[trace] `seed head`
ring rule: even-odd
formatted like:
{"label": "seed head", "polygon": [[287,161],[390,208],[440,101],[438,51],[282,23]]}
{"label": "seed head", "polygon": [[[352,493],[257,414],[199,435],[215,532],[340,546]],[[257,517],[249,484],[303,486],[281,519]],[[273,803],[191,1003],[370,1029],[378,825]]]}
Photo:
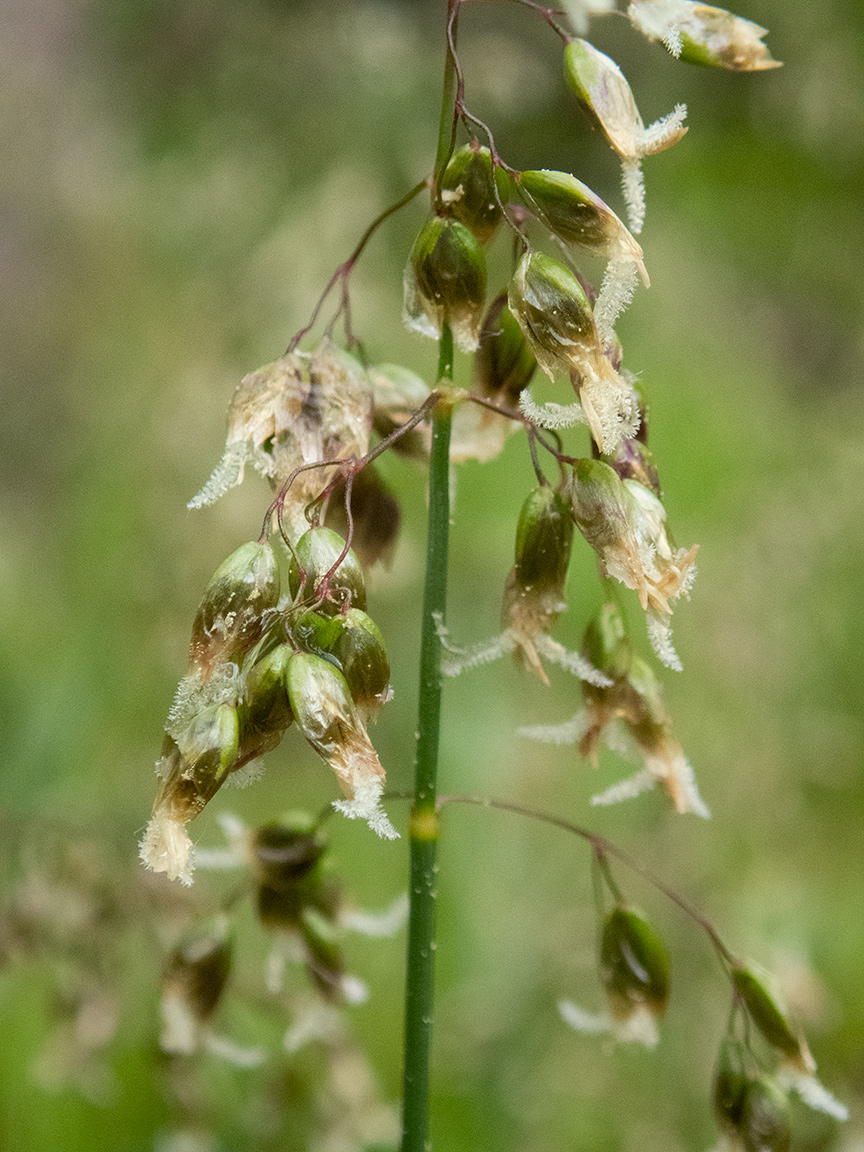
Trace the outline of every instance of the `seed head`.
{"label": "seed head", "polygon": [[659,657],[669,666],[680,669],[680,663],[668,639],[674,599],[689,593],[695,574],[694,563],[698,545],[688,550],[675,548],[670,541],[665,527],[666,513],[662,503],[647,487],[635,480],[621,480],[615,469],[601,460],[583,459],[575,469],[572,488],[573,513],[576,523],[586,540],[594,549],[609,575],[638,593],[641,605],[649,616],[649,636]]}
{"label": "seed head", "polygon": [[221,704],[201,709],[177,738],[166,736],[162,759],[157,763],[157,772],[161,777],[161,784],[154,804],[153,813],[140,847],[140,856],[144,864],[155,872],[166,872],[169,879],[179,879],[186,884],[191,884],[191,842],[185,832],[185,824],[199,814],[224,782],[237,760],[239,748],[239,720],[236,706]]}
{"label": "seed head", "polygon": [[517,527],[515,554],[515,563],[507,579],[502,608],[502,624],[522,651],[527,667],[532,668],[544,681],[548,682],[534,643],[540,635],[548,633],[565,607],[564,588],[570,558],[574,528],[569,509],[559,493],[546,484],[534,489],[523,504]]}
{"label": "seed head", "polygon": [[243,545],[224,561],[211,578],[197,611],[193,625],[189,656],[190,674],[202,681],[207,681],[218,665],[233,663],[239,666],[245,656],[260,639],[268,621],[268,615],[278,604],[280,589],[280,580],[275,556],[269,543],[250,542]]}
{"label": "seed head", "polygon": [[742,1042],[728,1034],[724,1039],[719,1050],[714,1083],[714,1101],[715,1113],[722,1128],[732,1134],[737,1134],[743,1117],[748,1085],[750,1080],[748,1073],[748,1055]]}
{"label": "seed head", "polygon": [[581,371],[585,365],[594,361],[599,353],[596,331],[590,304],[584,288],[576,276],[560,263],[541,253],[531,252],[525,255],[510,285],[508,303],[544,372],[552,379],[561,372]]}
{"label": "seed head", "polygon": [[746,1152],[788,1152],[791,1138],[788,1097],[776,1080],[756,1069],[754,1060],[743,1043],[732,1036],[727,1035],[722,1042],[715,1071],[714,1092],[714,1109],[719,1125],[730,1137],[733,1147],[740,1147]]}
{"label": "seed head", "polygon": [[805,1075],[813,1074],[816,1066],[805,1039],[793,1026],[779,991],[771,987],[771,976],[756,965],[739,962],[732,970],[733,983],[751,1018],[768,1043],[795,1069]]}
{"label": "seed head", "polygon": [[246,676],[237,708],[239,720],[239,740],[238,757],[232,771],[237,771],[251,761],[276,748],[293,719],[284,679],[287,663],[293,653],[291,645],[283,642],[255,663]]}
{"label": "seed head", "polygon": [[304,600],[314,601],[320,599],[317,610],[326,615],[333,615],[350,606],[366,609],[365,581],[360,563],[350,548],[344,556],[346,541],[329,527],[315,527],[307,530],[294,547],[289,564],[289,587],[293,598],[302,594]]}
{"label": "seed head", "polygon": [[531,251],[523,259],[510,285],[509,304],[533,350],[541,367],[552,380],[557,373],[566,372],[577,390],[587,423],[600,450],[605,453],[614,452],[623,438],[634,437],[639,423],[638,401],[632,386],[616,372],[601,345],[588,297],[580,281],[570,270],[551,258]]}
{"label": "seed head", "polygon": [[642,259],[642,248],[623,223],[609,207],[584,184],[569,173],[545,170],[522,172],[518,180],[519,191],[528,208],[562,240],[569,245],[605,259],[634,263],[647,286],[648,279]]}
{"label": "seed head", "polygon": [[772,58],[762,40],[767,30],[724,9],[686,0],[633,0],[627,11],[631,21],[648,39],[662,41],[674,56],[689,63],[738,71],[758,71],[772,69],[783,65]]}
{"label": "seed head", "polygon": [[435,216],[422,229],[414,245],[404,276],[404,319],[407,326],[437,340],[445,323],[452,329],[456,342],[463,351],[472,352],[477,348],[486,292],[486,263],[484,254],[475,236],[465,225],[449,217]]}
{"label": "seed head", "polygon": [[224,991],[231,969],[233,943],[224,916],[218,916],[208,928],[188,936],[175,947],[164,969],[161,1008],[163,1028],[159,1043],[164,1051],[174,1054],[190,1054],[198,1048],[202,1029],[212,1017]]}
{"label": "seed head", "polygon": [[315,751],[331,765],[348,800],[334,803],[338,810],[350,818],[363,818],[382,837],[392,839],[398,836],[380,806],[385,774],[352,699],[345,677],[333,664],[316,655],[297,652],[287,664],[286,681],[290,701],[298,726]]}
{"label": "seed head", "polygon": [[622,905],[617,905],[604,919],[601,934],[599,972],[619,1039],[636,1039],[652,1047],[657,1041],[657,1022],[665,1013],[669,992],[669,958],[665,945],[657,933],[640,914]]}
{"label": "seed head", "polygon": [[630,86],[615,62],[584,40],[574,39],[565,48],[565,76],[572,89],[594,117],[612,147],[622,159],[622,188],[627,206],[630,230],[636,235],[642,230],[645,214],[645,197],[641,158],[669,148],[684,136],[687,129],[683,124],[687,110],[681,103],[669,114],[646,128],[640,115]]}
{"label": "seed head", "polygon": [[580,755],[591,758],[596,763],[600,738],[605,737],[611,748],[643,765],[636,776],[612,787],[592,800],[593,804],[608,804],[632,797],[657,784],[666,792],[678,812],[690,812],[707,817],[709,813],[697,790],[692,771],[675,736],[663,703],[660,685],[650,666],[634,655],[618,607],[607,602],[587,627],[582,646],[582,661],[600,674],[590,678],[582,677],[583,709],[564,725],[521,729],[524,735],[551,743],[577,743]]}
{"label": "seed head", "polygon": [[646,129],[629,84],[617,64],[584,39],[573,39],[565,47],[565,76],[571,88],[593,115],[612,148],[625,160],[636,161],[647,155],[668,149],[688,131],[681,122],[687,111],[681,106],[669,117],[652,125]]}
{"label": "seed head", "polygon": [[448,163],[441,179],[438,191],[438,211],[443,215],[449,215],[471,230],[478,243],[485,246],[493,237],[501,220],[502,212],[496,196],[495,177],[489,149],[481,146],[476,140],[455,151]]}
{"label": "seed head", "polygon": [[292,628],[293,634],[305,650],[328,660],[344,675],[355,704],[364,712],[376,711],[390,698],[389,683],[390,669],[383,638],[373,619],[358,609],[350,609],[347,613],[328,618],[316,612],[305,613]]}

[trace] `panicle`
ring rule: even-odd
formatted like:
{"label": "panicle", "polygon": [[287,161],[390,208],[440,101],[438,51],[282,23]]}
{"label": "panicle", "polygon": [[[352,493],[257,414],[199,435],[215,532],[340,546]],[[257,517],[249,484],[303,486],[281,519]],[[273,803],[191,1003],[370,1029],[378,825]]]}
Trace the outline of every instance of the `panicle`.
{"label": "panicle", "polygon": [[[190,649],[190,672],[182,682],[169,717],[163,755],[156,768],[161,782],[139,855],[148,867],[190,885],[192,881],[192,844],[185,829],[229,778],[243,784],[260,774],[256,760],[277,747],[295,718],[303,734],[335,769],[348,799],[342,808],[348,816],[365,818],[382,837],[397,835],[378,805],[385,775],[366,733],[362,717],[374,713],[390,698],[388,657],[380,631],[364,610],[366,599],[363,569],[343,539],[329,528],[312,527],[292,546],[288,574],[289,595],[281,602],[277,562],[270,545],[259,542],[243,546],[221,566],[209,584],[197,614]],[[303,671],[304,659],[317,663]]]}

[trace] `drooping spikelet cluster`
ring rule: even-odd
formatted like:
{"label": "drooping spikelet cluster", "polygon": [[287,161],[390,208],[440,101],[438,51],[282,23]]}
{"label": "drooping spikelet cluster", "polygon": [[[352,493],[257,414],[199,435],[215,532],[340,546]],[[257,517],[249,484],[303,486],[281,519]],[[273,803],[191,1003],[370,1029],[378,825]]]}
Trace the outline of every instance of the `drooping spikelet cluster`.
{"label": "drooping spikelet cluster", "polygon": [[[193,625],[188,672],[180,684],[167,723],[162,757],[157,765],[160,786],[141,849],[142,860],[152,869],[191,883],[192,855],[186,824],[200,813],[226,780],[277,747],[287,729],[295,723],[310,745],[333,767],[346,798],[337,805],[346,816],[364,818],[379,835],[392,839],[397,834],[379,805],[385,773],[366,731],[366,718],[389,698],[389,665],[381,633],[366,612],[365,580],[358,559],[339,535],[327,527],[314,526],[287,548],[266,540],[244,544],[217,570],[205,591]],[[283,593],[279,562],[287,571],[287,590]]]}
{"label": "drooping spikelet cluster", "polygon": [[[756,965],[733,957],[715,934],[711,937],[732,988],[732,1006],[718,1055],[714,1087],[715,1112],[729,1152],[751,1152],[755,1149],[788,1149],[790,1141],[789,1094],[794,1091],[804,1103],[839,1120],[847,1119],[847,1110],[816,1079],[816,1065],[803,1034],[798,1030],[771,976]],[[585,1034],[611,1033],[617,1041],[654,1047],[659,1039],[659,1025],[666,1012],[670,995],[670,956],[658,929],[626,901],[612,875],[601,841],[596,841],[594,862],[599,918],[597,974],[607,1005],[606,1012],[590,1012],[568,1000],[558,1002],[561,1018],[575,1030]],[[606,909],[610,892],[613,907]]]}
{"label": "drooping spikelet cluster", "polygon": [[[244,878],[228,911],[188,924],[165,958],[162,975],[160,1047],[167,1057],[168,1073],[180,1089],[187,1084],[192,1058],[203,1051],[247,1075],[251,1069],[264,1068],[262,1079],[284,1075],[284,1060],[310,1044],[318,1050],[311,1084],[327,1137],[320,1146],[355,1147],[342,1136],[360,1131],[373,1143],[392,1144],[397,1130],[395,1111],[385,1103],[371,1068],[344,1018],[344,1006],[364,1003],[369,993],[364,983],[347,971],[345,937],[349,931],[377,937],[391,936],[404,924],[408,901],[401,897],[383,912],[371,913],[352,908],[333,868],[319,822],[296,810],[256,828],[247,828],[235,817],[223,813],[218,817],[230,845],[225,849],[201,849],[198,866],[239,871]],[[256,922],[271,945],[267,954],[257,962],[264,979],[252,986],[242,968],[241,943],[249,922],[239,907],[239,896],[252,903]],[[255,1032],[256,1044],[244,1043],[257,1010],[265,1012],[270,1023],[284,1019],[281,1035],[270,1028]],[[237,1027],[236,1005],[245,1005],[244,1023]],[[290,969],[305,969],[305,978],[293,979]]]}
{"label": "drooping spikelet cluster", "polygon": [[[483,401],[456,410],[480,412],[479,426],[520,416],[536,443],[554,455],[560,479],[552,484],[535,462],[539,485],[525,500],[517,530],[514,566],[506,582],[500,635],[467,649],[455,648],[442,625],[446,674],[453,675],[511,651],[547,683],[546,663],[560,666],[582,678],[586,707],[574,720],[546,732],[547,740],[575,739],[583,755],[595,756],[599,734],[643,764],[639,775],[596,799],[609,803],[658,783],[678,811],[708,814],[661,702],[660,687],[647,664],[635,654],[622,615],[618,618],[630,660],[626,668],[600,653],[601,664],[583,652],[569,652],[550,634],[566,605],[565,582],[575,528],[594,551],[601,576],[634,591],[645,617],[650,645],[662,664],[679,671],[682,664],[670,640],[674,605],[691,592],[698,546],[678,547],[669,530],[657,473],[646,443],[646,412],[633,375],[622,366],[623,353],[614,325],[640,282],[650,284],[641,246],[635,237],[644,224],[643,158],[671,147],[686,134],[684,105],[646,128],[628,82],[614,62],[578,36],[567,40],[564,55],[565,79],[623,163],[627,226],[597,194],[571,173],[542,169],[514,170],[476,139],[454,151],[433,188],[433,214],[416,239],[405,273],[405,319],[410,328],[436,338],[447,325],[464,351],[476,351],[475,395]],[[742,39],[753,35],[745,22],[721,22],[702,5],[648,5],[646,0],[628,12],[635,28],[654,39],[656,20],[674,20],[698,39],[700,29],[724,27],[742,60]],[[485,250],[505,225],[516,235],[512,273],[506,290],[486,308],[487,267]],[[568,403],[537,403],[527,389],[537,365],[553,382],[566,378],[576,396]],[[558,432],[579,424],[587,426],[592,450],[582,457],[564,454]],[[606,5],[572,3],[567,10],[578,28]],[[707,62],[731,68],[729,52],[719,52],[714,38]],[[598,258],[606,265],[596,288],[586,272]],[[486,441],[491,450],[503,444],[504,432]]]}

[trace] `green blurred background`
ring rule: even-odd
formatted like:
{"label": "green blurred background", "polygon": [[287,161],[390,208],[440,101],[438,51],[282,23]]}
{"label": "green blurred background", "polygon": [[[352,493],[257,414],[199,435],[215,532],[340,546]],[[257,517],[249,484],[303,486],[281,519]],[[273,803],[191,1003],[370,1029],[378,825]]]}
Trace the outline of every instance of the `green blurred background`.
{"label": "green blurred background", "polygon": [[[217,1018],[218,1031],[271,1052],[263,1070],[236,1070],[210,1055],[174,1064],[158,1052],[158,981],[164,950],[230,888],[230,879],[202,873],[190,893],[141,873],[135,847],[151,807],[161,726],[184,661],[190,621],[205,581],[229,551],[256,534],[269,494],[256,476],[209,510],[184,510],[222,452],[225,406],[240,376],[279,354],[370,219],[428,172],[435,149],[442,61],[443,0],[10,0],[0,11],[2,404],[0,426],[0,656],[3,916],[0,928],[0,1148],[115,1149],[191,1152],[358,1148],[321,1044],[287,1057],[279,1042],[306,990],[298,968],[280,1000],[264,996],[265,937],[241,905],[237,979]],[[627,73],[647,121],[686,101],[690,134],[671,152],[645,163],[649,213],[642,239],[652,280],[618,327],[651,406],[651,436],[678,542],[701,542],[699,581],[675,622],[684,675],[663,674],[669,708],[714,820],[673,817],[659,795],[592,812],[587,799],[629,770],[609,753],[596,772],[565,749],[525,743],[513,734],[519,724],[563,721],[575,710],[579,688],[562,673],[548,690],[505,661],[447,685],[442,788],[508,797],[587,823],[637,854],[710,916],[735,950],[776,970],[808,1033],[824,1081],[853,1111],[845,1130],[800,1109],[796,1148],[861,1148],[864,1137],[864,722],[862,327],[860,270],[864,248],[864,18],[859,0],[752,0],[742,14],[767,26],[781,71],[739,77],[681,66],[614,18],[596,22],[593,38]],[[554,1007],[561,997],[598,1009],[588,854],[579,841],[501,813],[450,809],[442,847],[433,1135],[441,1152],[666,1152],[706,1149],[715,1141],[709,1086],[729,993],[705,939],[661,897],[619,869],[618,879],[668,937],[674,964],[672,1007],[655,1053],[618,1048],[566,1030]],[[499,151],[512,166],[570,169],[618,208],[618,166],[564,90],[558,39],[526,9],[510,3],[467,5],[460,30],[469,107],[494,127]],[[494,633],[519,508],[532,480],[524,439],[516,436],[494,463],[460,468],[454,516],[450,625],[458,642]],[[373,734],[393,787],[410,785],[424,525],[424,476],[405,462],[387,459],[383,471],[402,496],[405,520],[393,566],[370,577],[370,607],[390,646],[396,695]],[[351,283],[355,323],[370,356],[432,374],[436,348],[400,326],[402,265],[426,207],[415,203],[390,222],[372,242]],[[386,1103],[399,1099],[402,935],[391,941],[347,940],[349,967],[370,984],[370,1002],[349,1011],[348,1027]],[[336,794],[330,774],[291,732],[254,789],[220,795],[193,828],[199,844],[219,846],[218,810],[258,823],[288,808],[321,806]],[[332,822],[333,864],[357,905],[381,909],[405,888],[406,843],[377,843],[364,827]],[[573,646],[600,597],[590,555],[579,546],[570,576],[570,609],[557,634]]]}

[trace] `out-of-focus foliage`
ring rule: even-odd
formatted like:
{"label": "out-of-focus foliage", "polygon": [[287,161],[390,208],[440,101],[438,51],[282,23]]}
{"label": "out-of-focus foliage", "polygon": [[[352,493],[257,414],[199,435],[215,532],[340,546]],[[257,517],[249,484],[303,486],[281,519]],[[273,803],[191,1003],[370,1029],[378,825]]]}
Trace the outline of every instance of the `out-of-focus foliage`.
{"label": "out-of-focus foliage", "polygon": [[[302,969],[290,969],[282,999],[264,993],[265,934],[239,903],[234,980],[219,1011],[219,1031],[270,1053],[262,1069],[236,1069],[212,1054],[170,1060],[159,1052],[158,981],[165,955],[234,882],[202,872],[190,895],[139,871],[134,847],[149,813],[163,717],[184,663],[190,620],[207,578],[228,553],[257,534],[269,492],[250,482],[209,510],[184,510],[222,453],[225,406],[241,376],[279,355],[369,221],[430,170],[437,128],[444,5],[362,0],[14,0],[0,15],[2,411],[0,426],[0,668],[3,820],[0,943],[0,1146],[12,1149],[175,1149],[182,1130],[196,1149],[306,1149],[339,1104],[338,1070],[320,1043],[289,1057],[280,1044],[306,990]],[[550,690],[505,663],[471,672],[445,691],[443,789],[506,796],[584,821],[629,847],[706,911],[738,950],[774,968],[806,1029],[824,1081],[853,1107],[847,1146],[861,1139],[864,1051],[862,874],[864,806],[862,436],[861,194],[864,180],[864,18],[856,0],[811,4],[753,0],[742,14],[769,28],[780,71],[745,77],[686,67],[612,17],[594,23],[591,37],[622,66],[648,119],[685,100],[690,133],[670,154],[644,162],[649,210],[641,239],[651,278],[618,329],[650,405],[652,447],[681,538],[702,543],[692,603],[675,614],[684,676],[665,675],[666,699],[714,820],[674,819],[656,796],[588,813],[586,800],[621,775],[611,756],[595,771],[565,749],[519,742],[516,726],[560,721],[577,709],[577,681],[560,677]],[[673,993],[656,1052],[609,1049],[565,1029],[554,1008],[560,995],[600,1004],[587,856],[579,842],[501,813],[451,808],[442,844],[434,1137],[440,1149],[669,1150],[711,1146],[711,1069],[724,1025],[727,989],[702,936],[641,883],[631,887],[670,945]],[[617,164],[564,89],[558,40],[520,5],[466,5],[460,31],[470,107],[496,126],[496,146],[512,166],[572,171],[619,210]],[[451,632],[467,642],[495,630],[520,506],[534,480],[523,439],[515,436],[495,463],[459,470],[452,552]],[[422,565],[424,480],[408,462],[387,458],[380,467],[407,515],[392,567],[369,580],[369,598],[388,645],[396,694],[374,735],[393,786],[408,787],[415,705],[416,606]],[[401,328],[401,271],[426,207],[411,205],[376,237],[352,279],[353,320],[373,362],[400,362],[429,378],[435,347]],[[356,1084],[355,1048],[367,1052],[384,1100],[398,1097],[402,941],[345,942],[346,964],[370,984],[369,1003],[350,1009],[342,1072]],[[332,779],[296,742],[271,756],[263,783],[224,801],[250,825],[334,798]],[[383,907],[404,887],[405,846],[378,842],[362,827],[331,822],[334,864],[356,904]],[[576,548],[561,638],[573,648],[597,603],[591,556]],[[835,1131],[801,1110],[801,1148],[829,1148]],[[201,844],[222,843],[210,810],[195,826]]]}

